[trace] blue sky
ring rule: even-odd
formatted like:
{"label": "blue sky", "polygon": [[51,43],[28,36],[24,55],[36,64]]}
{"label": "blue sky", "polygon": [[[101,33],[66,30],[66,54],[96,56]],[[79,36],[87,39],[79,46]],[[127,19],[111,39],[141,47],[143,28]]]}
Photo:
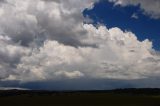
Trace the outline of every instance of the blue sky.
{"label": "blue sky", "polygon": [[[154,19],[148,16],[144,15],[142,10],[141,10],[139,5],[135,6],[130,6],[122,7],[118,5],[116,6],[114,6],[114,4],[109,2],[105,0],[101,0],[103,1],[97,3],[93,9],[89,10],[88,9],[84,11],[84,16],[89,16],[94,22],[94,24],[100,23],[106,25],[107,28],[118,27],[125,31],[125,30],[130,31],[136,34],[139,40],[141,41],[145,39],[148,39],[153,42],[153,48],[157,50],[160,50],[160,19]],[[138,16],[138,19],[133,18],[132,15],[135,14]]]}

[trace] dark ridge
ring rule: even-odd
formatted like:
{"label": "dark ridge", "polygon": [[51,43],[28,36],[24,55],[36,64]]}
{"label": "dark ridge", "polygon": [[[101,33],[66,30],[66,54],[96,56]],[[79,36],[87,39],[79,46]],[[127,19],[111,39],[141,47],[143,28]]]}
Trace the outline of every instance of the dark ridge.
{"label": "dark ridge", "polygon": [[74,91],[70,90],[60,91],[40,90],[19,90],[15,89],[7,90],[0,90],[0,97],[10,96],[25,95],[33,95],[31,96],[38,95],[42,96],[45,95],[56,95],[71,94],[95,94],[99,93],[99,94],[103,93],[114,94],[120,94],[135,95],[152,95],[157,96],[155,95],[160,95],[160,89],[158,88],[138,88],[140,89],[136,88],[131,88],[127,89],[123,89],[107,90],[80,90]]}
{"label": "dark ridge", "polygon": [[17,89],[7,90],[0,90],[0,104],[3,106],[14,106],[12,105],[19,106],[160,106],[160,89],[151,89],[147,88],[141,89],[136,89],[132,88],[134,89],[125,89],[105,90],[90,90],[85,91],[85,90],[74,91],[70,90],[66,91],[57,91],[37,90],[21,90]]}

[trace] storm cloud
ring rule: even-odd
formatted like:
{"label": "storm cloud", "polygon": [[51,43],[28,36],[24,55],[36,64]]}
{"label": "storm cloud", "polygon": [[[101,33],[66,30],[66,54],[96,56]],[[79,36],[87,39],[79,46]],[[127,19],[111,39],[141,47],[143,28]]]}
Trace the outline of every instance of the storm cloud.
{"label": "storm cloud", "polygon": [[[0,76],[1,83],[10,81],[11,82],[19,82],[18,86],[25,85],[31,85],[28,83],[39,82],[55,82],[53,81],[62,82],[68,80],[73,80],[81,85],[81,81],[86,81],[80,79],[96,79],[103,82],[97,84],[104,83],[107,79],[118,80],[133,80],[146,79],[160,76],[160,54],[152,48],[152,42],[147,39],[143,41],[139,41],[134,33],[127,31],[123,31],[119,28],[115,27],[109,29],[105,26],[101,25],[97,27],[91,24],[84,23],[85,19],[82,14],[83,10],[94,8],[94,3],[98,2],[98,0],[28,0],[2,0],[0,7]],[[5,83],[1,85],[5,87]]]}

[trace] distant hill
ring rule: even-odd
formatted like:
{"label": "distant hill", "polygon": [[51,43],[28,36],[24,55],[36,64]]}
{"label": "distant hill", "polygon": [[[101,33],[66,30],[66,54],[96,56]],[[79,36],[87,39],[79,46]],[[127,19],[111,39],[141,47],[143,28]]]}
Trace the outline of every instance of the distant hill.
{"label": "distant hill", "polygon": [[0,97],[3,96],[11,96],[22,95],[26,94],[31,95],[45,95],[60,94],[73,94],[80,93],[84,94],[87,93],[91,94],[100,93],[105,93],[120,94],[141,95],[160,95],[160,89],[158,88],[145,88],[135,89],[137,88],[122,89],[106,90],[76,90],[78,91],[72,90],[74,91],[70,90],[60,91],[42,90],[33,90],[18,88],[10,88],[8,89],[1,89],[0,92]]}

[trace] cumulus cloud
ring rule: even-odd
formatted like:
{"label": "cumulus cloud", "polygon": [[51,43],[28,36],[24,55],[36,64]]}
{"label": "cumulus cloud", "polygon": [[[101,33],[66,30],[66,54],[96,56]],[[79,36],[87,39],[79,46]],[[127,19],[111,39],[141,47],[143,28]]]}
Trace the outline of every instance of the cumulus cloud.
{"label": "cumulus cloud", "polygon": [[160,1],[158,0],[109,0],[110,2],[114,2],[116,6],[117,5],[126,6],[131,5],[135,6],[140,5],[140,7],[144,13],[144,14],[148,15],[153,18],[155,19],[159,19],[160,17],[160,9],[159,11],[160,5]]}
{"label": "cumulus cloud", "polygon": [[32,40],[35,40],[40,43],[48,39],[56,40],[60,42],[65,44],[77,46],[78,45],[84,45],[78,40],[79,36],[81,39],[82,37],[86,32],[81,29],[81,25],[83,20],[83,16],[81,13],[86,7],[91,8],[93,4],[94,3],[92,2],[97,0],[79,1],[69,0],[65,1],[61,0],[55,1],[57,0],[34,0],[36,1],[28,0],[21,1],[19,0],[8,0],[7,3],[6,3],[1,6],[0,13],[0,17],[1,19],[0,24],[1,30],[12,38],[14,42],[16,42],[20,41],[22,45],[27,46],[32,45],[36,46],[35,45]]}
{"label": "cumulus cloud", "polygon": [[74,79],[76,81],[82,79],[96,79],[100,80],[111,79],[120,79],[127,80],[140,79],[154,77],[158,77],[160,74],[159,70],[160,68],[160,57],[159,53],[152,49],[152,44],[149,40],[139,41],[136,36],[133,32],[123,31],[117,27],[109,29],[102,25],[98,27],[96,27],[91,24],[83,23],[85,19],[82,14],[84,9],[91,9],[98,0],[33,0],[7,0],[7,3],[1,3],[0,10],[0,47],[0,77],[1,81],[16,81],[25,82],[48,81],[55,81],[59,80],[61,81],[70,80]]}
{"label": "cumulus cloud", "polygon": [[[96,28],[92,25],[84,24],[83,29],[89,32],[87,36],[86,34],[86,39],[82,41],[89,44],[96,44],[98,48],[88,47],[81,47],[81,46],[77,48],[72,46],[62,44],[55,41],[45,41],[44,45],[38,49],[33,50],[32,55],[22,57],[21,62],[18,66],[17,70],[24,70],[27,72],[16,77],[20,80],[47,80],[60,78],[61,79],[68,77],[69,78],[81,78],[79,77],[86,78],[98,78],[125,79],[138,79],[156,76],[160,74],[159,71],[160,66],[159,61],[159,55],[154,55],[154,51],[152,49],[152,44],[148,39],[142,42],[138,41],[136,37],[133,33],[129,32],[124,32],[117,28],[108,29],[103,26]],[[24,76],[28,73],[28,77]]]}
{"label": "cumulus cloud", "polygon": [[8,36],[0,36],[0,79],[2,80],[10,76],[11,74],[14,75],[19,72],[15,72],[17,71],[16,66],[20,61],[21,57],[28,54],[29,53],[29,49],[21,46],[18,44],[14,44]]}

